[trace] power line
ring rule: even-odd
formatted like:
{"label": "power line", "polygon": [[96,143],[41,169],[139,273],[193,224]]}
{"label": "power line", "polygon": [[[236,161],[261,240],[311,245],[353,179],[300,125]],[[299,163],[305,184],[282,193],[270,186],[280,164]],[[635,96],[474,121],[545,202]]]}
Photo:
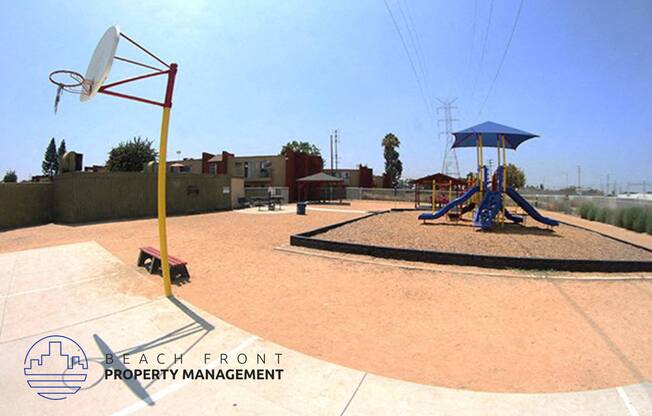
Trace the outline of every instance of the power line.
{"label": "power line", "polygon": [[465,94],[468,90],[468,86],[470,85],[473,72],[472,68],[473,54],[475,47],[475,42],[477,22],[477,12],[478,0],[474,0],[474,8],[472,29],[471,44],[469,51],[469,55],[467,63],[468,73],[468,79],[467,88],[465,88]]}
{"label": "power line", "polygon": [[430,91],[427,62],[424,57],[419,36],[417,30],[406,2],[404,2],[405,8],[405,14],[401,4],[401,0],[397,0],[397,5],[398,7],[408,32],[413,48],[416,54],[417,63],[420,69],[426,91],[426,97],[430,105],[431,111],[434,107],[429,95]]}
{"label": "power line", "polygon": [[434,112],[429,104],[429,101],[424,91],[419,75],[417,71],[413,60],[402,33],[391,9],[387,1],[388,0],[383,0],[387,10],[390,16],[396,30],[398,34],[402,45],[405,51],[407,56],[413,73],[417,82],[417,84],[429,114],[434,121]]}
{"label": "power line", "polygon": [[497,80],[506,58],[508,52],[511,45],[516,28],[520,17],[523,4],[525,0],[521,0],[520,2],[511,32],[496,73],[490,85],[490,87],[483,101],[476,117],[476,120],[480,116],[488,99],[492,92],[496,81]]}
{"label": "power line", "polygon": [[475,97],[474,96],[477,85],[484,61],[485,54],[486,50],[486,46],[490,29],[492,17],[493,12],[494,0],[491,0],[488,18],[485,32],[481,52],[480,63],[479,63],[472,89],[471,98]]}

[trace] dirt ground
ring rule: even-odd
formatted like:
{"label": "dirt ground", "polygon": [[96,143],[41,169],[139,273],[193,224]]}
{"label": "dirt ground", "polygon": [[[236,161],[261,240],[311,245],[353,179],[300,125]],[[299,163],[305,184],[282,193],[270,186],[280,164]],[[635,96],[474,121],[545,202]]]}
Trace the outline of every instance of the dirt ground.
{"label": "dirt ground", "polygon": [[488,232],[476,229],[470,220],[451,222],[443,218],[433,222],[423,223],[417,220],[418,213],[407,211],[380,214],[336,228],[319,235],[321,239],[404,248],[411,248],[450,252],[487,255],[504,255],[518,257],[533,257],[575,259],[652,261],[652,253],[620,242],[586,230],[562,224],[551,231],[531,220],[524,227],[507,221],[503,226],[498,226]]}
{"label": "dirt ground", "polygon": [[[369,372],[420,383],[484,391],[517,392],[579,391],[646,381],[652,377],[652,280],[580,281],[503,277],[490,273],[464,273],[468,269],[414,270],[389,265],[291,253],[274,248],[288,243],[291,234],[363,215],[346,211],[347,207],[339,207],[332,211],[310,211],[305,215],[250,215],[235,211],[169,218],[168,231],[171,253],[188,261],[192,280],[173,289],[177,295],[239,327],[280,344],[322,359]],[[156,219],[149,219],[74,226],[50,225],[0,232],[0,252],[94,240],[135,268],[139,245],[158,245]],[[349,208],[357,210],[379,209],[400,205],[395,203],[354,202]],[[147,276],[154,281],[160,284],[160,277]]]}

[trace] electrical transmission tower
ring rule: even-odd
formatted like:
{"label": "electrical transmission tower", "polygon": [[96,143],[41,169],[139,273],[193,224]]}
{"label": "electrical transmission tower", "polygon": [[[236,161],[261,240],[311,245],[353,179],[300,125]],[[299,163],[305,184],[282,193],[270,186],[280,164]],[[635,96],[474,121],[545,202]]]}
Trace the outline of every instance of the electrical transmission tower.
{"label": "electrical transmission tower", "polygon": [[459,178],[460,176],[459,165],[456,153],[451,147],[454,142],[453,129],[453,122],[459,120],[452,117],[452,111],[458,107],[451,105],[456,101],[457,97],[451,100],[447,100],[437,99],[442,105],[436,108],[439,115],[443,111],[443,118],[438,120],[438,128],[440,123],[444,123],[444,129],[440,129],[439,135],[444,137],[445,144],[443,160],[442,173],[452,177]]}

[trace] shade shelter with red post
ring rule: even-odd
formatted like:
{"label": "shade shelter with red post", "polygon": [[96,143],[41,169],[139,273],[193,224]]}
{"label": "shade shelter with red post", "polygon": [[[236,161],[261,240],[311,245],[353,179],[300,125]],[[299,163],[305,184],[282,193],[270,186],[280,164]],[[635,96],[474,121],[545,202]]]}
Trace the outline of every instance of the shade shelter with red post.
{"label": "shade shelter with red post", "polygon": [[[435,173],[410,181],[414,186],[415,192],[414,203],[416,209],[429,209],[438,207],[446,204],[452,199],[463,193],[467,187],[467,181],[462,179],[456,178],[440,173]],[[429,191],[426,198],[422,198],[422,194],[425,190]],[[428,202],[423,205],[424,199]]]}
{"label": "shade shelter with red post", "polygon": [[313,202],[325,202],[345,199],[345,193],[344,180],[327,174],[323,172],[318,173],[297,179],[298,193],[298,202],[304,202],[308,201]]}

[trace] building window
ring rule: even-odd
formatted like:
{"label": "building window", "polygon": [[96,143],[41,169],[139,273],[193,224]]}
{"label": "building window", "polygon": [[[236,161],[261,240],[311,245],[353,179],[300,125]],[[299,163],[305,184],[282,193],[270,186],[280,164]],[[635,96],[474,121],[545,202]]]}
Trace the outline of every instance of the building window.
{"label": "building window", "polygon": [[250,171],[249,166],[249,162],[244,162],[244,175],[242,175],[246,178],[250,177],[249,176]]}
{"label": "building window", "polygon": [[260,177],[263,178],[270,178],[271,176],[271,167],[272,163],[268,160],[265,160],[261,162],[260,167]]}
{"label": "building window", "polygon": [[217,163],[210,163],[209,166],[209,173],[213,175],[216,175],[217,173]]}

